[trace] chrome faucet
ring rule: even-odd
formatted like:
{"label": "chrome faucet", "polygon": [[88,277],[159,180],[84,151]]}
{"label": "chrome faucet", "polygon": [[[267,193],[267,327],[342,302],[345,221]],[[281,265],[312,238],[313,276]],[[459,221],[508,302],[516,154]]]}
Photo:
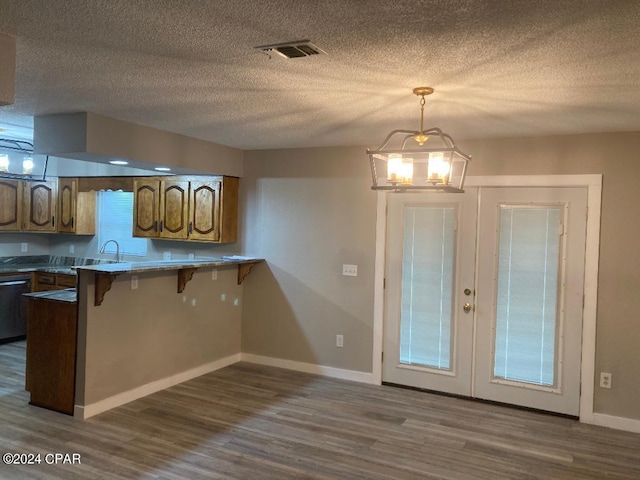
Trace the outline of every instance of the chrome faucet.
{"label": "chrome faucet", "polygon": [[115,240],[111,239],[106,241],[105,241],[103,245],[100,248],[99,252],[100,254],[104,254],[106,245],[112,242],[116,245],[116,255],[115,257],[116,263],[120,263],[120,248],[118,242]]}

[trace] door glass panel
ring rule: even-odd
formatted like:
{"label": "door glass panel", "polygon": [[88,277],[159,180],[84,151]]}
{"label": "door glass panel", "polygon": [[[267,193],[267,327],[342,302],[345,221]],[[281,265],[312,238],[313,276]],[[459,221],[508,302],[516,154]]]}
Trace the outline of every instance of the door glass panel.
{"label": "door glass panel", "polygon": [[494,365],[494,377],[539,385],[552,386],[556,385],[556,369],[558,320],[557,309],[559,268],[561,244],[560,238],[563,207],[533,206],[508,206],[502,205],[499,210],[498,268]]}
{"label": "door glass panel", "polygon": [[400,363],[425,366],[445,370],[451,370],[452,340],[452,297],[455,246],[456,206],[418,206],[405,206],[404,215],[402,281],[400,332]]}

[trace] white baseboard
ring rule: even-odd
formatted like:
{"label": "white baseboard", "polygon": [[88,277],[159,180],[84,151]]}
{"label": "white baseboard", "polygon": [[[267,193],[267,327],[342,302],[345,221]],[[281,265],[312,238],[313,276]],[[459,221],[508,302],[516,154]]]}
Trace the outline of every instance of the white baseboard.
{"label": "white baseboard", "polygon": [[232,355],[172,376],[155,381],[149,383],[125,392],[120,393],[102,400],[85,406],[74,405],[74,417],[82,419],[86,419],[106,411],[159,391],[236,363],[241,360],[241,353]]}
{"label": "white baseboard", "polygon": [[365,383],[373,384],[374,380],[373,373],[349,370],[326,366],[295,361],[258,355],[246,353],[241,353],[242,361],[292,370],[297,371],[321,375],[335,378]]}
{"label": "white baseboard", "polygon": [[593,413],[589,418],[580,420],[586,423],[631,432],[636,433],[640,433],[640,420],[614,416],[598,413]]}

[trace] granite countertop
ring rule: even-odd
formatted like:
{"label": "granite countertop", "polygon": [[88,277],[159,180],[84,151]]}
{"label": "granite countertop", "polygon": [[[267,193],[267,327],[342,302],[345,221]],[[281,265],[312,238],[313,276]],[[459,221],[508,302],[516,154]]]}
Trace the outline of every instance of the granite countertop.
{"label": "granite countertop", "polygon": [[140,262],[127,262],[80,266],[74,266],[73,268],[80,271],[86,271],[98,273],[110,273],[115,274],[178,270],[188,268],[215,267],[222,266],[256,263],[264,261],[264,259],[240,256],[228,256],[230,257],[194,259],[168,260],[164,260]]}
{"label": "granite countertop", "polygon": [[29,293],[23,294],[23,296],[31,298],[38,299],[56,301],[71,303],[75,303],[77,300],[77,293],[75,288],[69,288],[71,289],[60,290],[56,290],[39,292]]}
{"label": "granite countertop", "polygon": [[24,264],[18,265],[0,265],[0,274],[11,273],[29,273],[35,271],[73,275],[77,275],[76,271],[69,267],[36,264],[32,265]]}
{"label": "granite countertop", "polygon": [[75,275],[78,273],[70,267],[74,265],[83,265],[108,262],[106,263],[111,263],[111,261],[96,259],[73,257],[42,255],[32,255],[26,256],[0,257],[0,275],[15,273],[29,273],[35,271],[71,275]]}

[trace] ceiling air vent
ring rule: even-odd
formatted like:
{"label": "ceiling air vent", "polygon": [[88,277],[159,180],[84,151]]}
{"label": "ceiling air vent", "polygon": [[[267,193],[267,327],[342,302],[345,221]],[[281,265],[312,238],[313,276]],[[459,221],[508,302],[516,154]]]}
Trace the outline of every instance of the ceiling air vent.
{"label": "ceiling air vent", "polygon": [[267,45],[255,47],[258,50],[270,56],[276,54],[285,58],[298,58],[327,53],[308,40],[300,40],[302,41],[291,42],[271,45]]}

